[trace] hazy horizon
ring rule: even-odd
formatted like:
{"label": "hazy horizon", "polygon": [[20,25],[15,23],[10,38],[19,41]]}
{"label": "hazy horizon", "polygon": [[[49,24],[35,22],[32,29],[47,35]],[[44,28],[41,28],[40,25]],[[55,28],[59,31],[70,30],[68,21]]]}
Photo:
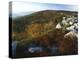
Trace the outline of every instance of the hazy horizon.
{"label": "hazy horizon", "polygon": [[66,5],[62,4],[56,4],[48,3],[44,3],[30,2],[13,2],[15,1],[9,3],[9,7],[12,7],[10,8],[9,9],[9,14],[13,13],[12,14],[12,17],[14,17],[26,15],[30,14],[34,12],[45,10],[58,10],[71,11],[78,11],[78,10],[77,6],[73,5],[68,5],[64,4]]}

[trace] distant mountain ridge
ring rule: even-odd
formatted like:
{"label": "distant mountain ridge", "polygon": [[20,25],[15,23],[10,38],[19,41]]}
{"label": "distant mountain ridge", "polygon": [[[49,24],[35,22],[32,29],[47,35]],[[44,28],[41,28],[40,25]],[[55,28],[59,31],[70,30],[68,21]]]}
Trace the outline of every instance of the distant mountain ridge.
{"label": "distant mountain ridge", "polygon": [[24,12],[12,13],[9,14],[10,17],[14,18],[23,16],[28,15],[35,12],[31,11],[29,12]]}
{"label": "distant mountain ridge", "polygon": [[[9,16],[14,18],[23,16],[28,15],[36,12],[34,11],[28,11],[30,12],[26,12],[14,13],[9,13]],[[76,11],[69,11],[57,10],[41,10],[44,11],[51,11],[60,12],[58,11],[63,12],[78,12]],[[40,11],[35,11],[38,12],[42,12]]]}

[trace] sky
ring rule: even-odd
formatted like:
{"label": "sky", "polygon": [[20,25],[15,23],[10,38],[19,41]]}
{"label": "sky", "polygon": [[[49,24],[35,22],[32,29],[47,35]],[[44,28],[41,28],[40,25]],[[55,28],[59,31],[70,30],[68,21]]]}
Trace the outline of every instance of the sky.
{"label": "sky", "polygon": [[[12,2],[12,6],[11,4],[8,6],[12,7],[12,14],[16,16],[19,15],[24,15],[24,14],[28,13],[28,15],[31,11],[31,13],[34,12],[44,10],[62,10],[73,11],[77,11],[78,10],[77,6],[73,5],[68,5],[60,4],[56,4],[50,3],[52,4],[48,3],[44,3],[30,2]],[[11,12],[11,7],[9,11]],[[26,12],[27,13],[25,13],[25,12]]]}

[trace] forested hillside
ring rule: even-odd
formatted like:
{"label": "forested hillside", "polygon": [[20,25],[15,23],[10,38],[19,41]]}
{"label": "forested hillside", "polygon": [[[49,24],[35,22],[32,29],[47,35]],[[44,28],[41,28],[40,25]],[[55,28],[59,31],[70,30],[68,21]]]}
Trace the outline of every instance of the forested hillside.
{"label": "forested hillside", "polygon": [[[17,41],[18,43],[18,45],[16,49],[17,49],[16,57],[23,57],[28,56],[28,54],[31,56],[44,56],[53,55],[57,55],[72,54],[77,54],[77,38],[74,34],[77,34],[72,32],[73,33],[70,33],[74,35],[69,36],[71,37],[67,36],[71,34],[69,33],[70,31],[71,30],[67,30],[70,28],[66,28],[74,25],[72,22],[75,20],[74,17],[78,18],[76,17],[78,17],[77,14],[79,12],[71,11],[63,11],[49,10],[45,10],[43,11],[39,11],[28,15],[22,16],[15,18],[12,19],[12,41]],[[29,44],[36,44],[36,46],[43,47],[43,51],[42,51],[38,53],[37,52],[33,54],[28,52],[26,53],[25,53],[26,48],[28,51],[28,47],[31,45]],[[68,25],[69,21],[66,26],[64,23],[62,26],[62,23],[61,23],[63,19],[68,20],[71,18],[73,19],[73,21],[72,19],[70,25],[69,23]],[[62,27],[60,28],[56,28],[56,27],[58,23],[60,23]],[[51,50],[49,51],[45,51],[47,50],[49,49]],[[56,49],[56,51],[54,47],[58,48]],[[22,51],[18,51],[20,50],[22,49]],[[50,49],[52,49],[53,47],[53,50]],[[69,34],[67,34],[68,32]],[[22,52],[23,50],[24,52]],[[46,47],[46,50],[45,49]]]}

